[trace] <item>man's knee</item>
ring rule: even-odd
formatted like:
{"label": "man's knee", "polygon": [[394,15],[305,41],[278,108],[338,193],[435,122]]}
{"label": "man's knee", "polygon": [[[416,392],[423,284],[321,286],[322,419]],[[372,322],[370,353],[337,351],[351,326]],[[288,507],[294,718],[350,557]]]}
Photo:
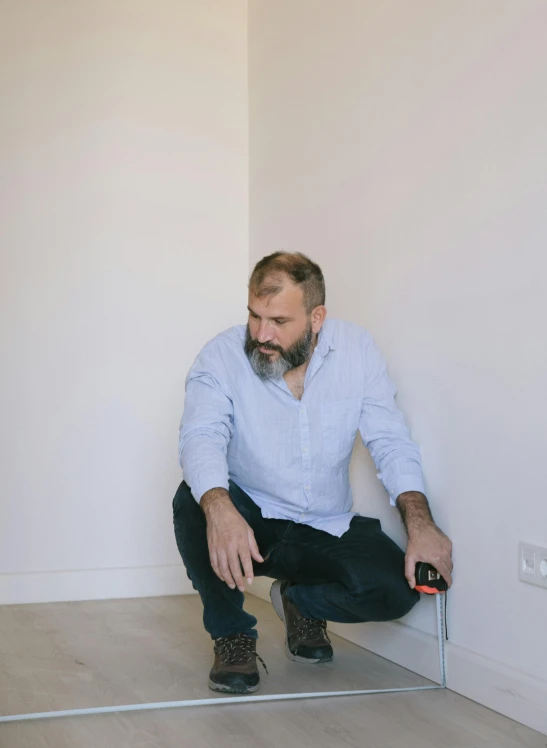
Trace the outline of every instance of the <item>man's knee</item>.
{"label": "man's knee", "polygon": [[409,588],[405,579],[399,584],[384,584],[373,590],[368,587],[361,590],[356,590],[353,595],[357,609],[361,615],[363,622],[385,622],[399,619],[408,614],[420,599],[419,593]]}
{"label": "man's knee", "polygon": [[406,581],[403,584],[398,586],[393,590],[386,591],[386,611],[387,617],[383,620],[396,620],[401,618],[408,614],[420,599],[419,593],[409,587]]}

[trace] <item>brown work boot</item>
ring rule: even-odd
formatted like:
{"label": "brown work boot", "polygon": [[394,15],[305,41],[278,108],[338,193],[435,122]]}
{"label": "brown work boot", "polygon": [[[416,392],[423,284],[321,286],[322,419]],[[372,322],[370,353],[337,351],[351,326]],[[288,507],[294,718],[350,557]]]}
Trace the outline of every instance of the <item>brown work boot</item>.
{"label": "brown work boot", "polygon": [[272,603],[276,612],[285,625],[286,631],[286,652],[289,659],[298,662],[312,663],[327,662],[333,660],[333,650],[326,629],[326,621],[305,618],[294,604],[288,600],[285,594],[291,583],[278,580],[272,584],[270,594]]}
{"label": "brown work boot", "polygon": [[214,663],[209,676],[209,686],[212,690],[230,693],[250,693],[256,691],[259,687],[260,678],[257,666],[256,659],[260,660],[267,672],[265,664],[256,651],[256,639],[240,632],[227,637],[219,637],[214,640],[214,650],[215,656]]}

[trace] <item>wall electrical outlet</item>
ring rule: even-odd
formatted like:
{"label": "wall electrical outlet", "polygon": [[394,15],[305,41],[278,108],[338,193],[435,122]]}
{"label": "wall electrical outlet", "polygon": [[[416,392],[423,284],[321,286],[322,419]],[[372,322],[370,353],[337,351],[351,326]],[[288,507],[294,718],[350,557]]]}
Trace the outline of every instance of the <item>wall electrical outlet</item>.
{"label": "wall electrical outlet", "polygon": [[518,548],[519,578],[523,581],[547,588],[547,548],[528,544],[520,542]]}

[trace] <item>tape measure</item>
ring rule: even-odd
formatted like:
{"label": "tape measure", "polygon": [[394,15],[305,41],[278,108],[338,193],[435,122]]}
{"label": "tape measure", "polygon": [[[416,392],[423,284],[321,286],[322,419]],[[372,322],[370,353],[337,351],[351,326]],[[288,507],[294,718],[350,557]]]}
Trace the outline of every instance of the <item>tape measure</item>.
{"label": "tape measure", "polygon": [[417,562],[415,569],[416,586],[415,589],[426,594],[434,594],[443,593],[448,590],[448,584],[435,568],[430,564],[423,562]]}
{"label": "tape measure", "polygon": [[445,640],[448,640],[448,635],[446,615],[447,595],[448,585],[446,581],[432,565],[424,562],[417,562],[415,568],[416,590],[429,595],[436,595],[437,620],[439,651],[439,655],[441,678],[441,686],[446,689],[447,683]]}

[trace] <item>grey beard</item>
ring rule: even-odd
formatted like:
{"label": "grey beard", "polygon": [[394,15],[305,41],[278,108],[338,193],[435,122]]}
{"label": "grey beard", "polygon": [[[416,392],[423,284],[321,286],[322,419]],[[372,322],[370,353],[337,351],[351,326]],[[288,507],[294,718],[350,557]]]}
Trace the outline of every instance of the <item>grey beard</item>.
{"label": "grey beard", "polygon": [[[277,379],[282,377],[286,372],[303,364],[310,359],[313,337],[311,323],[304,334],[289,348],[285,350],[279,346],[272,345],[267,343],[261,344],[256,340],[251,338],[249,329],[247,325],[245,344],[245,352],[255,373],[263,380],[270,378]],[[276,360],[272,361],[270,356],[258,350],[258,346],[277,351],[281,354]]]}

